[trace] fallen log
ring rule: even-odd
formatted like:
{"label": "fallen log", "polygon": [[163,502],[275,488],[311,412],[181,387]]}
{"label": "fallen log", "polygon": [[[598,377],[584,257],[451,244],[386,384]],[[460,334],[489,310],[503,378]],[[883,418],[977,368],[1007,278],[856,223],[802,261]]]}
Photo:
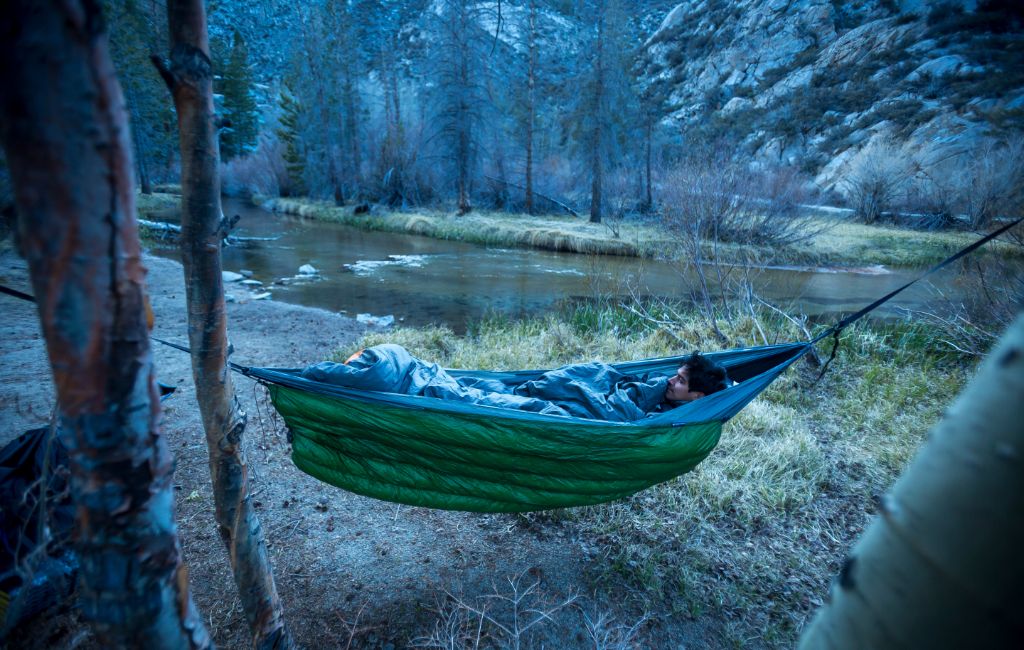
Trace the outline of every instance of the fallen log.
{"label": "fallen log", "polygon": [[[138,219],[139,225],[152,231],[159,233],[163,236],[170,238],[172,236],[180,236],[181,232],[181,227],[175,224],[142,219]],[[244,237],[231,235],[228,233],[223,233],[222,240],[223,245],[227,246],[243,244],[250,242],[277,241],[280,237]],[[237,218],[231,222],[237,223]]]}
{"label": "fallen log", "polygon": [[[535,191],[533,191],[532,194],[561,207],[575,217],[580,218],[580,215],[568,205],[564,203]],[[485,175],[484,178],[493,182],[499,183],[523,190],[527,188],[512,182]]]}

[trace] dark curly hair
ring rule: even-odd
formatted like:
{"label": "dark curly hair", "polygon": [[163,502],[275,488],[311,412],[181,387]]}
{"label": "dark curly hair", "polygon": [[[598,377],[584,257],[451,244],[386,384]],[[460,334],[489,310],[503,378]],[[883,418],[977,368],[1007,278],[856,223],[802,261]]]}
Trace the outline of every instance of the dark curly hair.
{"label": "dark curly hair", "polygon": [[683,359],[681,366],[685,366],[688,370],[688,385],[690,390],[700,392],[709,395],[724,389],[731,385],[724,367],[705,357],[699,351],[695,351]]}

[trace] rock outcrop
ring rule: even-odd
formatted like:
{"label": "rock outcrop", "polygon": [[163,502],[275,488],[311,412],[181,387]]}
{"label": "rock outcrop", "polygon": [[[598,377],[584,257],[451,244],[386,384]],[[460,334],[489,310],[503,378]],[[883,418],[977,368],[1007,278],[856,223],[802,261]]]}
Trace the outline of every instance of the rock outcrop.
{"label": "rock outcrop", "polygon": [[842,3],[828,0],[690,0],[674,7],[646,43],[646,82],[666,100],[670,120],[689,133],[712,138],[728,137],[742,143],[741,150],[757,164],[798,164],[826,188],[835,188],[846,162],[871,143],[884,139],[905,151],[927,152],[927,157],[944,160],[982,147],[994,139],[1020,139],[1024,122],[1024,10],[1002,1],[937,5],[909,0],[866,0]]}

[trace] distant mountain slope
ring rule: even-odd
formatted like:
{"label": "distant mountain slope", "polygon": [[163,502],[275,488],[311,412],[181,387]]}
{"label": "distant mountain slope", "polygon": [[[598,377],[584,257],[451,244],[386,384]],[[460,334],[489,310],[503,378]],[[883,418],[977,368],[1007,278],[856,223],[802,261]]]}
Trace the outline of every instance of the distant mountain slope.
{"label": "distant mountain slope", "polygon": [[1016,0],[994,0],[948,4],[885,0],[846,2],[822,0],[689,0],[674,7],[646,43],[648,82],[661,89],[671,106],[670,118],[691,133],[735,138],[756,161],[799,164],[827,188],[835,183],[844,163],[869,143],[883,138],[913,148],[927,148],[937,160],[978,146],[988,136],[1019,135],[1024,124],[1024,4]]}

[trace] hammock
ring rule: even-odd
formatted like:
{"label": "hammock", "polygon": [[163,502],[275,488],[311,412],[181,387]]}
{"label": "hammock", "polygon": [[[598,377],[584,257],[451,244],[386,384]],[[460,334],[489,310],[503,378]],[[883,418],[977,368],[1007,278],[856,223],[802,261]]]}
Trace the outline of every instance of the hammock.
{"label": "hammock", "polygon": [[[289,427],[293,462],[303,471],[323,481],[361,495],[414,506],[482,512],[517,512],[596,504],[621,498],[690,471],[716,447],[724,424],[813,346],[808,342],[709,353],[704,355],[726,367],[735,386],[636,422],[606,422],[499,408],[418,396],[357,390],[303,379],[297,369],[239,368],[241,372],[267,385],[273,405]],[[627,374],[675,373],[684,356],[611,364]],[[496,379],[511,385],[537,378],[544,370],[505,372],[450,370],[451,375]]]}

